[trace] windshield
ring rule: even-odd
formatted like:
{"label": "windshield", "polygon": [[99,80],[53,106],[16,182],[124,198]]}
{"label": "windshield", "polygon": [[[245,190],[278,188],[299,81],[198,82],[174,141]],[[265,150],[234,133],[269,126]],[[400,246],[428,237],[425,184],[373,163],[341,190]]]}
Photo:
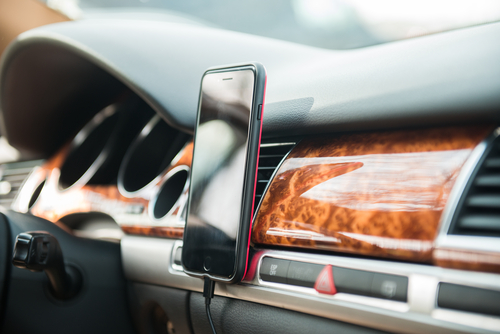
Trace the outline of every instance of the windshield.
{"label": "windshield", "polygon": [[274,38],[327,49],[348,49],[362,47],[449,30],[496,21],[500,20],[500,1],[492,0],[461,1],[456,0],[270,0],[237,1],[231,0],[184,0],[180,1],[168,0],[46,0],[47,5],[75,19],[116,18],[159,20],[199,24]]}

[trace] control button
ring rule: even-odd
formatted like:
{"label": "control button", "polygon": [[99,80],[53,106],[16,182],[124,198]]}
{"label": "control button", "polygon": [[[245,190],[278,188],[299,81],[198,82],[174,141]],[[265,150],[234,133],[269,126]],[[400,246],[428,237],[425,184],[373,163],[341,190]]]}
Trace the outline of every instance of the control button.
{"label": "control button", "polygon": [[182,247],[175,248],[174,259],[173,261],[175,265],[181,266],[182,251]]}
{"label": "control button", "polygon": [[287,278],[287,283],[293,285],[301,286],[306,287],[314,287],[319,273],[323,270],[324,266],[320,265],[307,263],[294,261],[291,261],[288,269]]}
{"label": "control button", "polygon": [[265,257],[262,262],[260,272],[260,276],[262,280],[271,282],[282,283],[287,283],[287,273],[290,265],[290,261],[286,260],[278,259],[267,257]]}
{"label": "control button", "polygon": [[259,104],[258,109],[257,119],[260,120],[261,120],[262,116],[262,104]]}
{"label": "control button", "polygon": [[448,283],[439,283],[439,289],[437,303],[439,307],[463,311],[470,312],[479,313],[496,316],[500,316],[500,291],[466,286]]}
{"label": "control button", "polygon": [[335,286],[333,277],[332,272],[332,266],[330,265],[326,265],[320,273],[315,283],[314,288],[320,293],[333,295],[338,292],[337,291]]}
{"label": "control button", "polygon": [[406,302],[407,296],[408,278],[403,276],[390,275],[384,274],[375,273],[373,277],[372,286],[372,294],[374,297],[402,301]]}
{"label": "control button", "polygon": [[339,292],[371,296],[371,292],[372,282],[374,274],[370,272],[358,270],[349,269],[337,267],[332,267],[333,277],[337,291]]}

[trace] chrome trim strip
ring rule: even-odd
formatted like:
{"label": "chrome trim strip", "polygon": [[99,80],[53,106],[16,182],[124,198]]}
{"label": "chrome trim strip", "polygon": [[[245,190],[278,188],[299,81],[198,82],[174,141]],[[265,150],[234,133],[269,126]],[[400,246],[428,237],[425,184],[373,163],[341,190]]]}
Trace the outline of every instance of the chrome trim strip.
{"label": "chrome trim strip", "polygon": [[459,324],[473,328],[470,329],[476,333],[485,333],[482,331],[477,331],[478,327],[479,328],[486,330],[490,333],[490,331],[495,332],[500,331],[500,318],[494,317],[485,316],[478,314],[471,313],[444,309],[435,309],[432,313],[432,317],[436,319]]}
{"label": "chrome trim strip", "polygon": [[459,251],[472,251],[487,252],[496,253],[496,254],[500,253],[500,239],[497,237],[475,236],[453,235],[441,235],[436,241],[436,246],[439,249],[451,249]]}
{"label": "chrome trim strip", "polygon": [[315,289],[311,288],[290,285],[263,281],[259,277],[255,285],[283,290],[293,293],[298,293],[311,296],[314,296],[318,298],[325,299],[325,301],[332,300],[337,300],[385,309],[388,310],[403,313],[409,311],[409,305],[406,303],[370,297],[366,296],[342,293],[338,293],[332,296],[322,294],[318,293]]}
{"label": "chrome trim strip", "polygon": [[182,265],[178,265],[174,263],[174,259],[176,251],[176,250],[183,246],[183,241],[181,240],[176,240],[174,243],[171,255],[170,263],[172,271],[171,269],[170,272],[173,273],[183,273],[183,269]]}
{"label": "chrome trim strip", "polygon": [[[404,303],[369,297],[349,295],[340,293],[333,296],[320,295],[313,289],[288,286],[284,284],[259,282],[258,267],[255,277],[240,284],[233,285],[225,284],[216,284],[217,295],[269,305],[387,331],[402,333],[429,332],[450,333],[478,333],[486,331],[476,322],[464,323],[439,316],[436,304],[438,282],[446,282],[490,289],[500,290],[500,275],[480,272],[468,272],[426,265],[347,257],[272,250],[259,250],[248,263],[259,263],[264,256],[268,256],[312,263],[330,264],[347,268],[399,275],[409,276],[408,302]],[[200,279],[191,277],[173,268],[172,263],[173,250],[183,242],[177,240],[125,235],[121,242],[122,258],[125,275],[129,280],[200,292],[203,285]],[[497,319],[486,315],[481,317],[487,319]],[[500,333],[500,327],[495,329]]]}
{"label": "chrome trim strip", "polygon": [[276,147],[281,146],[296,145],[296,142],[282,142],[278,143],[265,143],[260,145],[260,147]]}

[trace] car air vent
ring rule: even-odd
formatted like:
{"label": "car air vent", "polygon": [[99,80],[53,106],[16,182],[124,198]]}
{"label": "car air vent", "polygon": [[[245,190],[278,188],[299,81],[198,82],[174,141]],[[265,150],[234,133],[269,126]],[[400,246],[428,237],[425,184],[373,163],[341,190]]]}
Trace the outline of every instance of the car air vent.
{"label": "car air vent", "polygon": [[450,228],[449,234],[484,236],[500,236],[500,136],[491,144],[487,147],[483,156],[480,160],[469,181],[458,206]]}
{"label": "car air vent", "polygon": [[24,181],[29,175],[33,168],[42,164],[43,160],[35,160],[31,161],[11,163],[6,163],[0,166],[0,206],[10,208],[19,191],[20,188]]}
{"label": "car air vent", "polygon": [[260,203],[260,201],[268,184],[272,177],[276,169],[281,163],[281,162],[288,154],[295,145],[295,142],[274,142],[272,143],[261,143],[260,149],[258,167],[257,184],[255,192],[255,199],[254,212],[256,211]]}

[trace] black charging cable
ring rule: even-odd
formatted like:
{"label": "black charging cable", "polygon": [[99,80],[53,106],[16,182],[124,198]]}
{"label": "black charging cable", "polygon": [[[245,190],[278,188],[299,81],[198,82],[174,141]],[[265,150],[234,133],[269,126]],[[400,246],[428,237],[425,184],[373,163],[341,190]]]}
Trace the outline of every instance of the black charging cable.
{"label": "black charging cable", "polygon": [[216,332],[211,315],[210,308],[211,299],[213,298],[214,294],[215,285],[215,281],[213,281],[209,278],[208,277],[204,277],[204,284],[203,295],[205,298],[205,302],[207,317],[212,330],[213,334],[216,334]]}

